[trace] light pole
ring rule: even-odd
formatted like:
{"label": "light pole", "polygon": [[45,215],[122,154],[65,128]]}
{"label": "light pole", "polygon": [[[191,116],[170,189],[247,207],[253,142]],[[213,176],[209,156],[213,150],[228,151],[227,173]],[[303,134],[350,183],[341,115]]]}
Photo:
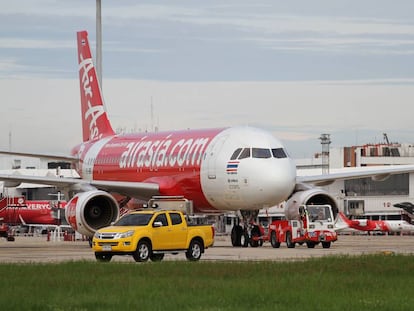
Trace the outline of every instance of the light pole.
{"label": "light pole", "polygon": [[329,173],[329,149],[331,141],[330,138],[330,134],[321,134],[320,138],[322,147],[322,173],[325,174]]}

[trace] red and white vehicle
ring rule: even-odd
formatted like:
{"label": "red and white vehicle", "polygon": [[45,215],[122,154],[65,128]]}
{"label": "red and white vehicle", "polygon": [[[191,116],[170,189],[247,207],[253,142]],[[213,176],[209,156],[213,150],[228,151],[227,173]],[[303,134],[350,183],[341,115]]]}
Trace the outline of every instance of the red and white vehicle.
{"label": "red and white vehicle", "polygon": [[339,220],[344,223],[346,228],[362,231],[371,232],[394,233],[410,233],[414,232],[414,225],[407,222],[403,220],[380,220],[358,219],[351,219],[347,218],[344,213],[340,212],[339,215]]}
{"label": "red and white vehicle", "polygon": [[279,248],[282,242],[286,242],[288,248],[294,248],[296,243],[303,244],[305,242],[308,248],[313,248],[321,242],[323,248],[330,248],[332,242],[337,241],[337,234],[335,230],[335,216],[331,206],[326,204],[327,205],[303,205],[299,207],[299,218],[290,220],[277,220],[272,222],[269,227],[266,235],[259,235],[258,232],[264,233],[265,229],[256,226],[256,230],[252,229],[252,235],[250,238],[250,244],[254,247],[262,244],[263,241],[270,241],[273,248]]}
{"label": "red and white vehicle", "polygon": [[0,199],[0,218],[5,223],[12,225],[60,225],[62,220],[59,216],[60,214],[63,216],[65,212],[64,208],[67,202],[63,201],[35,200],[26,200],[24,196],[19,196],[17,197],[4,197]]}

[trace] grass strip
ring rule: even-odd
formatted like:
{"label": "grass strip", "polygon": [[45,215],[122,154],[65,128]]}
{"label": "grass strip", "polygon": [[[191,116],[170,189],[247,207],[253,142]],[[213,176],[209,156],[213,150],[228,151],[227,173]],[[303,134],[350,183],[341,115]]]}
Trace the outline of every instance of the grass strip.
{"label": "grass strip", "polygon": [[317,258],[298,262],[253,261],[255,262],[167,261],[155,263],[103,263],[84,261],[49,264],[0,264],[0,272],[3,277],[3,287],[0,293],[0,302],[9,310],[185,310],[356,310],[412,310],[414,305],[414,296],[410,294],[414,286],[414,256],[394,255],[369,255],[360,257],[348,256]]}

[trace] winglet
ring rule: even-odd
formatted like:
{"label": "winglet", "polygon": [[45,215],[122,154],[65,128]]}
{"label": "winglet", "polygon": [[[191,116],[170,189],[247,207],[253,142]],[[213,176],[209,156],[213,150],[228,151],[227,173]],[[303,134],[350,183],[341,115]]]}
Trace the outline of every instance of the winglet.
{"label": "winglet", "polygon": [[338,231],[339,231],[350,228],[349,223],[349,219],[341,212],[339,212],[337,216],[337,218],[335,224],[335,230]]}
{"label": "winglet", "polygon": [[88,35],[86,31],[77,32],[78,56],[80,88],[82,114],[83,142],[98,139],[107,136],[111,136],[115,134],[109,121],[104,105],[100,87],[95,68],[93,62],[88,39]]}
{"label": "winglet", "polygon": [[348,218],[346,216],[343,212],[339,212],[338,214],[338,218],[349,226],[351,224],[351,220]]}

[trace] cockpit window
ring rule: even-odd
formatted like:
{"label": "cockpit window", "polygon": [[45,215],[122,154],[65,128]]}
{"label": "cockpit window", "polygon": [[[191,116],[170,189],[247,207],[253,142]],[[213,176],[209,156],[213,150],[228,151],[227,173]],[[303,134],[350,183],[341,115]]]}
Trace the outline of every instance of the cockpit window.
{"label": "cockpit window", "polygon": [[239,149],[236,149],[231,157],[231,160],[236,160],[242,150],[242,148],[237,148]]}
{"label": "cockpit window", "polygon": [[249,158],[250,156],[250,148],[244,148],[240,155],[239,155],[238,159],[240,159]]}
{"label": "cockpit window", "polygon": [[238,159],[239,160],[252,157],[255,158],[265,159],[270,158],[273,156],[275,158],[286,158],[288,157],[286,151],[282,148],[266,149],[268,148],[237,148],[233,153],[230,160],[234,160]]}
{"label": "cockpit window", "polygon": [[287,158],[287,156],[284,150],[282,149],[284,148],[275,148],[277,149],[272,149],[272,153],[274,158]]}
{"label": "cockpit window", "polygon": [[255,158],[271,158],[271,156],[270,149],[258,148],[252,148],[252,157]]}

